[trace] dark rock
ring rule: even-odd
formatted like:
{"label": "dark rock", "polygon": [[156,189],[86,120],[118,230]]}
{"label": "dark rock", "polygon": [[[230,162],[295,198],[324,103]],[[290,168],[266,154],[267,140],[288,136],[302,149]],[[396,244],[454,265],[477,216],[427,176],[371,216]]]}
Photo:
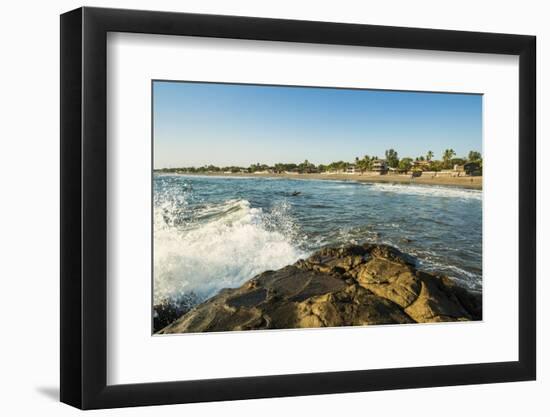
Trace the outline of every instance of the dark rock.
{"label": "dark rock", "polygon": [[177,298],[164,298],[157,304],[153,306],[153,332],[157,332],[171,323],[193,308],[192,307],[200,302],[200,300],[194,293],[190,293]]}
{"label": "dark rock", "polygon": [[414,258],[388,245],[366,244],[334,248],[323,248],[308,258],[276,271],[267,271],[255,277],[237,289],[227,289],[182,315],[176,320],[158,332],[163,334],[170,333],[222,331],[260,329],[275,329],[364,325],[420,323],[448,321],[481,320],[482,309],[481,295],[461,287],[449,278],[417,270]]}

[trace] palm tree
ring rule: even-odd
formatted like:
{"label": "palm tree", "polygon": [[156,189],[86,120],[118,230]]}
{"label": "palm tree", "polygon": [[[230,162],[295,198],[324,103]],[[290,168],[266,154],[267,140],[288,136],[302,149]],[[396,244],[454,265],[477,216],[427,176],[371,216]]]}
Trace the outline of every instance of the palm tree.
{"label": "palm tree", "polygon": [[433,159],[434,154],[431,150],[427,152],[426,159],[429,161],[431,161],[432,157]]}
{"label": "palm tree", "polygon": [[386,160],[388,165],[393,168],[397,168],[399,161],[398,154],[393,148],[385,151]]}
{"label": "palm tree", "polygon": [[481,153],[476,151],[470,151],[468,155],[468,160],[471,161],[480,161],[481,159]]}
{"label": "palm tree", "polygon": [[452,149],[447,149],[444,151],[443,158],[444,164],[447,169],[448,167],[449,169],[450,161],[456,154],[456,152]]}
{"label": "palm tree", "polygon": [[371,163],[370,157],[367,155],[366,155],[361,159],[357,157],[356,158],[356,164],[357,168],[361,171],[362,174],[365,171],[370,169]]}
{"label": "palm tree", "polygon": [[372,163],[374,159],[374,157],[369,157],[369,155],[365,155],[363,158],[363,161],[365,170],[369,170],[372,169]]}
{"label": "palm tree", "polygon": [[359,169],[362,174],[363,172],[363,162],[359,157],[355,157],[355,167],[358,171]]}

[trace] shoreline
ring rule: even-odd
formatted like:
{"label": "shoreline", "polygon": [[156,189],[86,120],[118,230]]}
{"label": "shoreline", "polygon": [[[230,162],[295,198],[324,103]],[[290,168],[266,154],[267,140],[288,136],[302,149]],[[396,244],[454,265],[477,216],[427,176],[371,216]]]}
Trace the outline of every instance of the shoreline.
{"label": "shoreline", "polygon": [[413,178],[408,175],[389,174],[383,175],[341,174],[292,174],[284,173],[280,174],[274,173],[214,173],[210,172],[198,173],[189,173],[169,173],[171,174],[191,176],[233,177],[239,178],[277,178],[307,180],[322,180],[347,181],[371,183],[394,183],[414,185],[433,185],[449,187],[482,190],[483,176],[471,177],[419,177]]}

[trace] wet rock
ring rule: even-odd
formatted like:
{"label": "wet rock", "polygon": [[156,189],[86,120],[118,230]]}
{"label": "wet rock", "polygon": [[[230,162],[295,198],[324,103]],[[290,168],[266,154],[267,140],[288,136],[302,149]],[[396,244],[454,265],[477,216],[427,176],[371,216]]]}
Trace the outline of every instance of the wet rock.
{"label": "wet rock", "polygon": [[153,306],[153,332],[157,332],[168,325],[173,322],[187,312],[192,309],[192,307],[200,302],[199,298],[193,293],[186,294],[178,298],[165,298]]}

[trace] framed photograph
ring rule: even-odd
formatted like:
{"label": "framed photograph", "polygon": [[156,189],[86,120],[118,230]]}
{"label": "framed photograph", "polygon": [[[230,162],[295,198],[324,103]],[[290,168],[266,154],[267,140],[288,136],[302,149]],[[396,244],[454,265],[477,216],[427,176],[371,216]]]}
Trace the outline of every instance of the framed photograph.
{"label": "framed photograph", "polygon": [[535,37],[531,36],[85,7],[61,15],[61,402],[88,409],[534,380],[536,376],[536,272]]}

